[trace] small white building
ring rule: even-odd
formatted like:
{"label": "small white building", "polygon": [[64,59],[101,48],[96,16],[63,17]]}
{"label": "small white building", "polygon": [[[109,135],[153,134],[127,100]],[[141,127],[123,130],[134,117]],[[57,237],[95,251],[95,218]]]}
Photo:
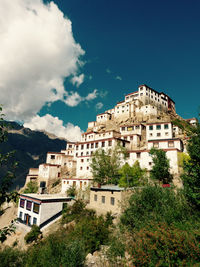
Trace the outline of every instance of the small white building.
{"label": "small white building", "polygon": [[18,219],[20,222],[25,224],[29,226],[33,225],[37,225],[41,228],[48,224],[52,221],[61,216],[62,211],[63,207],[63,203],[70,203],[72,199],[63,194],[21,194],[20,196],[18,208]]}
{"label": "small white building", "polygon": [[70,178],[63,178],[62,181],[62,189],[61,193],[66,193],[66,192],[70,187],[74,187],[79,190],[79,189],[85,191],[88,187],[89,186],[90,186],[92,181],[94,180],[92,179],[88,179],[90,178],[86,179]]}

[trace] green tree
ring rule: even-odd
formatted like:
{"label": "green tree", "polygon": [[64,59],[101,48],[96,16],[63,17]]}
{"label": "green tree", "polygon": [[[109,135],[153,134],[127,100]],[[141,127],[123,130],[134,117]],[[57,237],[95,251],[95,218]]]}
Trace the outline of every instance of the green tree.
{"label": "green tree", "polygon": [[146,170],[141,168],[139,162],[137,161],[133,164],[132,168],[128,163],[125,163],[119,171],[119,173],[121,177],[119,181],[119,186],[124,187],[131,187],[140,185],[144,183],[144,181]]}
{"label": "green tree", "polygon": [[114,147],[116,148],[107,150],[99,149],[94,152],[92,157],[92,161],[90,165],[93,176],[95,182],[102,184],[110,184],[108,183],[118,184],[119,178],[119,170],[122,163],[122,158],[127,156],[126,155],[126,151],[123,147],[119,146]]}
{"label": "green tree", "polygon": [[170,183],[171,182],[173,177],[172,176],[169,171],[170,168],[169,163],[169,159],[167,159],[166,154],[166,152],[161,149],[157,149],[153,148],[150,151],[150,155],[152,156],[153,162],[154,164],[151,171],[150,172],[150,176],[153,180],[157,180],[163,183],[164,184]]}
{"label": "green tree", "polygon": [[[17,192],[9,192],[9,189],[12,184],[14,177],[15,179],[14,171],[17,165],[17,163],[13,160],[13,156],[14,152],[4,153],[3,154],[0,150],[0,168],[3,170],[7,169],[7,165],[8,166],[10,167],[3,177],[0,177],[0,217],[3,213],[2,208],[2,204],[5,202],[9,202],[12,200],[16,201],[18,194]],[[5,142],[7,139],[7,130],[8,126],[5,122],[3,118],[4,114],[2,112],[2,108],[0,105],[0,143]],[[15,229],[13,223],[9,226],[5,227],[2,229],[0,229],[0,242],[1,242],[5,241],[6,237],[12,233]]]}
{"label": "green tree", "polygon": [[27,183],[26,187],[24,191],[24,193],[37,193],[38,191],[38,186],[37,182],[33,181],[29,181],[31,182]]}
{"label": "green tree", "polygon": [[197,125],[193,127],[191,132],[189,135],[189,139],[187,147],[187,150],[189,154],[190,158],[186,161],[184,161],[183,168],[184,173],[181,175],[183,182],[185,195],[192,206],[198,210],[200,210],[200,125],[197,121]]}

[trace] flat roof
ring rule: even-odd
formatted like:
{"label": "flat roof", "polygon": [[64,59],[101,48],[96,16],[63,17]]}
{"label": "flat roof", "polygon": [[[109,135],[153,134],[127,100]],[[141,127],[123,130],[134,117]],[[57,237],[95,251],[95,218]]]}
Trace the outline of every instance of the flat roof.
{"label": "flat roof", "polygon": [[117,185],[103,185],[100,187],[91,187],[90,189],[93,191],[122,191],[126,189],[124,187],[120,187]]}
{"label": "flat roof", "polygon": [[20,194],[20,197],[26,197],[34,199],[41,200],[41,201],[44,200],[67,200],[71,199],[71,197],[67,197],[66,194],[42,194],[31,193],[27,194]]}

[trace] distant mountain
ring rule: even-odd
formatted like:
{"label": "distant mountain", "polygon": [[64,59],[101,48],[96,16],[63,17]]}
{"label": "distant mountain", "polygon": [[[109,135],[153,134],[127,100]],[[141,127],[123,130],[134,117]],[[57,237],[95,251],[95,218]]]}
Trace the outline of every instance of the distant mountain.
{"label": "distant mountain", "polygon": [[[46,153],[49,151],[58,152],[66,147],[66,140],[60,139],[53,135],[46,132],[38,131],[33,131],[28,128],[24,128],[24,127],[15,122],[8,122],[10,129],[8,129],[8,140],[5,142],[0,144],[0,153],[4,153],[9,152],[14,150],[15,154],[14,159],[18,162],[18,166],[15,173],[17,178],[13,182],[13,188],[16,188],[17,186],[21,187],[24,185],[26,176],[28,172],[29,168],[36,168],[42,163],[46,162]],[[0,180],[2,179],[4,172],[10,167],[8,166],[4,167],[0,169]]]}

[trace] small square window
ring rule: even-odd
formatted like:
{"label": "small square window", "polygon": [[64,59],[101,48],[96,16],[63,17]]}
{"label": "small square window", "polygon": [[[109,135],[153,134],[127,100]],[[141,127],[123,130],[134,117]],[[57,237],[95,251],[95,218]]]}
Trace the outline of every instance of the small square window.
{"label": "small square window", "polygon": [[51,159],[55,159],[55,155],[51,155]]}
{"label": "small square window", "polygon": [[168,124],[164,124],[164,129],[168,129],[169,127],[169,125]]}
{"label": "small square window", "polygon": [[168,143],[168,147],[174,147],[174,141],[169,141]]}
{"label": "small square window", "polygon": [[20,199],[20,207],[24,208],[25,202],[25,200],[24,199]]}
{"label": "small square window", "polygon": [[81,162],[84,162],[84,159],[81,159]]}
{"label": "small square window", "polygon": [[141,157],[141,153],[139,152],[137,153],[136,154],[137,158],[140,158]]}
{"label": "small square window", "polygon": [[156,129],[159,130],[161,129],[161,125],[156,125]]}
{"label": "small square window", "polygon": [[149,128],[149,130],[153,130],[153,125],[150,125]]}
{"label": "small square window", "polygon": [[110,198],[110,203],[111,205],[115,205],[115,198],[113,197]]}
{"label": "small square window", "polygon": [[19,214],[19,218],[22,219],[23,213],[21,211]]}
{"label": "small square window", "polygon": [[158,148],[159,147],[159,143],[158,142],[154,142],[153,145],[154,148]]}
{"label": "small square window", "polygon": [[161,133],[157,133],[157,137],[160,137],[161,135]]}
{"label": "small square window", "polygon": [[37,218],[33,217],[33,224],[36,225],[37,223]]}
{"label": "small square window", "polygon": [[170,134],[167,132],[165,132],[165,136],[168,136]]}

